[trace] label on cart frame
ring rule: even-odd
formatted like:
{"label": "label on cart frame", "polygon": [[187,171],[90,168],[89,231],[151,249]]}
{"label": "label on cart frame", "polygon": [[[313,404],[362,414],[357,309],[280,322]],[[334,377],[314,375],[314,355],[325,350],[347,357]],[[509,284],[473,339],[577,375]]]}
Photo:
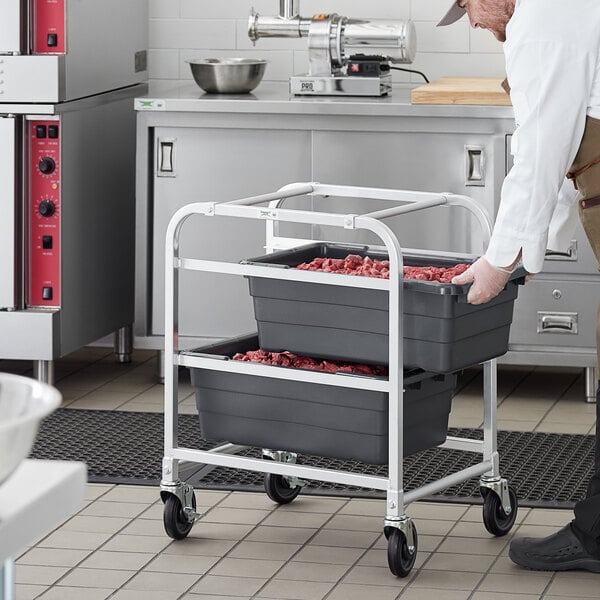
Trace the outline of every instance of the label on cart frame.
{"label": "label on cart frame", "polygon": [[33,30],[32,34],[33,42],[33,46],[32,50],[34,54],[64,54],[66,51],[66,15],[65,4],[66,0],[31,0],[33,5]]}
{"label": "label on cart frame", "polygon": [[278,218],[278,214],[276,210],[264,208],[259,208],[257,214],[258,218],[265,219],[276,219]]}
{"label": "label on cart frame", "polygon": [[27,120],[28,151],[28,256],[27,303],[29,307],[60,307],[60,247],[61,237],[60,224],[61,220],[60,153],[61,121],[49,120]]}

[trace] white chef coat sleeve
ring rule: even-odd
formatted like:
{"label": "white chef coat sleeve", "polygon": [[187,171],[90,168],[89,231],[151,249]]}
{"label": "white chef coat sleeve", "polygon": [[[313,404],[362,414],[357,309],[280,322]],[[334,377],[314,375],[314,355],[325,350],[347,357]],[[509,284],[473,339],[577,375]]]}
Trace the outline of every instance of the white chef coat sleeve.
{"label": "white chef coat sleeve", "polygon": [[565,253],[569,249],[575,228],[578,221],[578,201],[581,197],[580,192],[575,189],[572,181],[565,179],[559,193],[558,199],[549,227],[547,249],[557,252]]}
{"label": "white chef coat sleeve", "polygon": [[492,237],[485,255],[492,265],[507,266],[513,263],[520,250],[523,264],[527,272],[536,273],[542,269],[548,237],[549,227],[557,205],[559,192],[566,174],[576,155],[584,131],[586,111],[597,59],[574,43],[549,40],[525,41],[506,50],[507,70],[517,127],[512,139],[513,165],[503,184],[500,203]]}

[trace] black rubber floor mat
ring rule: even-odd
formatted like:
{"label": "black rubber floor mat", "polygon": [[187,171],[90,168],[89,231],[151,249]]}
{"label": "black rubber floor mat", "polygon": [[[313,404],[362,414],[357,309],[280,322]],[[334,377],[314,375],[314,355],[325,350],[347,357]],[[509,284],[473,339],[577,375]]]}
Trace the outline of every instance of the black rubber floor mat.
{"label": "black rubber floor mat", "polygon": [[[81,460],[87,462],[89,482],[155,485],[160,481],[163,450],[163,414],[88,410],[59,409],[42,423],[31,457],[41,459]],[[584,498],[587,482],[592,472],[594,452],[594,436],[498,431],[501,473],[516,490],[521,506],[571,508],[578,499]],[[479,462],[480,455],[459,451],[433,448],[406,459],[404,475],[405,489],[412,489]],[[188,465],[182,468],[182,478],[199,488],[256,491],[263,490],[263,476],[259,473],[205,465]],[[299,462],[312,466],[382,476],[387,476],[387,467],[320,457],[301,455]],[[317,481],[309,481],[302,493],[373,498],[384,497],[384,492]],[[207,450],[217,445],[200,437],[197,417],[193,415],[179,415],[179,445]],[[480,503],[478,480],[469,480],[445,490],[431,498],[439,501]],[[482,440],[482,431],[474,429],[451,429],[449,435]],[[246,449],[244,454],[260,457],[260,449]]]}

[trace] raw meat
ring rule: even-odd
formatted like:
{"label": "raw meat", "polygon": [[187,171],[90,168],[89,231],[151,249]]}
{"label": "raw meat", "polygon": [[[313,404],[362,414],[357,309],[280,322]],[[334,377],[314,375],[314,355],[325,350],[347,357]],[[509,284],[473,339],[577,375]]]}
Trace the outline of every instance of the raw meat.
{"label": "raw meat", "polygon": [[387,376],[388,372],[387,367],[360,364],[356,363],[346,364],[331,360],[321,360],[310,357],[296,355],[288,351],[280,352],[270,352],[259,349],[242,353],[237,353],[232,357],[235,360],[254,362],[271,365],[305,369],[335,373],[339,372],[366,375]]}
{"label": "raw meat", "polygon": [[[364,257],[357,255],[351,254],[342,259],[318,257],[308,263],[301,263],[296,268],[302,270],[319,271],[389,279],[389,260],[384,260],[372,259],[368,256]],[[468,268],[468,264],[461,263],[452,267],[418,266],[404,266],[404,278],[445,283],[450,283],[453,277],[462,273]]]}

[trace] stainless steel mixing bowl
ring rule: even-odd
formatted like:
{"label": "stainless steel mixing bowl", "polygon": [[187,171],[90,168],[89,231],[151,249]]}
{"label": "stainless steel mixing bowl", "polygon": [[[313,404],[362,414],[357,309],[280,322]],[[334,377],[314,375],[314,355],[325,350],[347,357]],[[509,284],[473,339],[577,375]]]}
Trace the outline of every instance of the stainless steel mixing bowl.
{"label": "stainless steel mixing bowl", "polygon": [[198,86],[209,93],[232,94],[248,93],[259,84],[263,76],[268,61],[260,59],[242,58],[227,58],[221,59],[210,58],[206,59],[194,59],[186,61],[190,64],[193,77]]}

